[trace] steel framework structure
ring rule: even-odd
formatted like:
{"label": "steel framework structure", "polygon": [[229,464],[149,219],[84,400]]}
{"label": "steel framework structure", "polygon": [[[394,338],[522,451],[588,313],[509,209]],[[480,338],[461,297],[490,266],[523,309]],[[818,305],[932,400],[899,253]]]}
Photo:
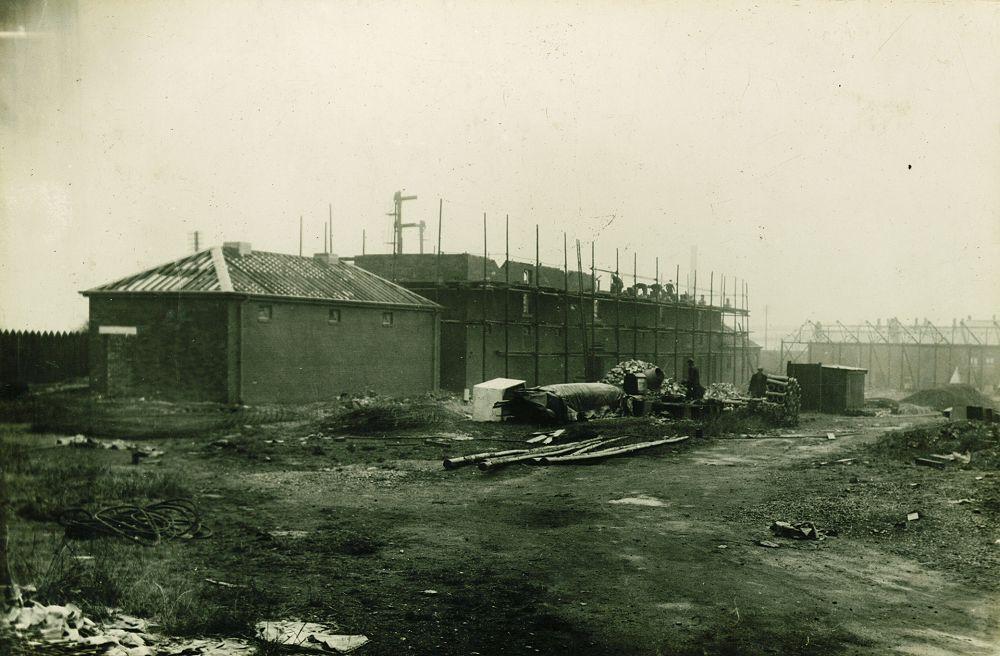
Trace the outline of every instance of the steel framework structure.
{"label": "steel framework structure", "polygon": [[907,325],[893,317],[884,323],[867,321],[862,324],[846,325],[838,320],[831,323],[806,321],[798,329],[781,340],[780,362],[820,362],[867,368],[866,386],[870,389],[920,389],[948,383],[958,374],[959,381],[984,389],[996,387],[1000,381],[1000,370],[997,365],[1000,354],[1000,325],[995,318],[987,320],[953,320],[950,327],[940,327],[926,319]]}

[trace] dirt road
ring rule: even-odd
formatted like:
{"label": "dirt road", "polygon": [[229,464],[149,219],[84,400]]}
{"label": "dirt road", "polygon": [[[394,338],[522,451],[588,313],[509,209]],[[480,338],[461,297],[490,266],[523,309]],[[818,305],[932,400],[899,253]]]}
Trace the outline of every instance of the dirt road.
{"label": "dirt road", "polygon": [[[471,469],[447,472],[435,461],[407,459],[339,466],[328,471],[290,467],[242,470],[218,489],[229,495],[238,490],[257,492],[269,530],[306,532],[247,544],[246,537],[222,533],[218,576],[253,578],[284,603],[287,612],[336,621],[343,630],[368,634],[367,654],[419,653],[832,654],[899,653],[929,655],[1000,654],[1000,602],[995,581],[1000,548],[993,524],[946,500],[991,481],[975,479],[974,472],[941,472],[869,459],[863,447],[892,419],[818,419],[807,427],[808,432],[854,429],[860,433],[835,439],[722,439],[694,444],[680,452],[573,467],[515,467],[487,475]],[[839,534],[822,541],[779,540],[781,548],[760,547],[755,540],[774,540],[767,529],[772,520],[812,521]],[[853,463],[817,466],[813,463],[854,456]],[[919,507],[923,519],[906,524],[906,513]]]}

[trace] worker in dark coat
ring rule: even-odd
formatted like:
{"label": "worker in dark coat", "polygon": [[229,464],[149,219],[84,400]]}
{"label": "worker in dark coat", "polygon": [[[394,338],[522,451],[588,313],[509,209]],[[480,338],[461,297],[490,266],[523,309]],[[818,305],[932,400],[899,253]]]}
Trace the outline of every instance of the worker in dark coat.
{"label": "worker in dark coat", "polygon": [[610,292],[613,294],[621,294],[623,290],[624,286],[622,279],[618,276],[617,272],[612,273],[611,284],[611,288]]}
{"label": "worker in dark coat", "polygon": [[685,381],[685,385],[687,390],[687,398],[692,400],[703,399],[706,390],[700,385],[700,373],[693,359],[689,358],[687,361],[687,369]]}
{"label": "worker in dark coat", "polygon": [[763,398],[766,396],[767,386],[767,376],[764,372],[763,368],[758,368],[757,372],[751,376],[749,384],[749,392],[752,398]]}

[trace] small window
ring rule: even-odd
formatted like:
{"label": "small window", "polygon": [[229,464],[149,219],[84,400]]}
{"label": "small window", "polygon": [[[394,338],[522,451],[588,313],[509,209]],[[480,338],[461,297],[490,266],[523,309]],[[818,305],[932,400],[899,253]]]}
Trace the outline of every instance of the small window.
{"label": "small window", "polygon": [[394,321],[393,312],[382,312],[382,326],[389,327],[393,326]]}
{"label": "small window", "polygon": [[522,294],[522,316],[528,317],[532,315],[531,308],[531,300],[529,294]]}
{"label": "small window", "polygon": [[532,278],[534,273],[530,270],[526,269],[522,271],[522,282],[525,284],[530,284],[533,282]]}
{"label": "small window", "polygon": [[259,305],[258,307],[257,318],[259,322],[269,322],[272,318],[272,305]]}
{"label": "small window", "polygon": [[329,308],[328,313],[328,323],[335,324],[340,323],[341,319],[341,312],[339,308]]}

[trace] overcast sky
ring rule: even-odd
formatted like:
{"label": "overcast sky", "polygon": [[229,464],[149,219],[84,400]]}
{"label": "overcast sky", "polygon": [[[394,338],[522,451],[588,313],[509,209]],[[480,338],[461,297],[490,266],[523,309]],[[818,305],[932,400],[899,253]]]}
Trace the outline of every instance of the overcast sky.
{"label": "overcast sky", "polygon": [[991,317],[1000,303],[995,263],[1000,262],[1000,3],[776,3],[765,7],[733,2],[504,2],[406,3],[51,0],[27,4],[2,16],[0,104],[0,328],[67,329],[86,321],[86,302],[76,292],[190,253],[190,233],[198,229],[209,244],[240,239],[267,251],[298,252],[298,216],[306,217],[306,252],[320,251],[328,203],[333,203],[335,252],[359,253],[364,228],[369,252],[385,251],[392,194],[399,188],[419,197],[406,205],[407,219],[425,220],[435,235],[439,197],[444,199],[443,250],[482,252],[482,212],[488,213],[490,254],[503,259],[503,215],[510,214],[512,248],[520,258],[534,259],[534,224],[541,224],[542,260],[562,265],[562,232],[585,243],[596,238],[599,267],[613,267],[616,245],[626,271],[638,252],[640,273],[652,276],[658,255],[662,274],[687,276],[692,245],[698,248],[699,287],[707,287],[709,271],[748,282],[755,335],[762,333],[765,304],[772,326],[791,328],[806,319],[852,322],[890,316],[944,320],[957,316]]}

